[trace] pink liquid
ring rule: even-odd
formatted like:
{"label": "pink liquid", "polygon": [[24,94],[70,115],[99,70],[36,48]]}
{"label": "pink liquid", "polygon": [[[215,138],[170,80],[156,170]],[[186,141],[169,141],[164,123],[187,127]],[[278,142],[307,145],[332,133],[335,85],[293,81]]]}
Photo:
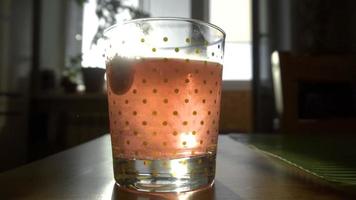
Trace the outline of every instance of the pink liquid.
{"label": "pink liquid", "polygon": [[107,64],[108,80],[108,89],[111,135],[114,158],[139,159],[155,159],[178,158],[203,155],[209,153],[215,153],[218,133],[222,68],[220,64],[210,62],[175,59],[167,59],[159,58],[155,59],[125,60],[117,57]]}

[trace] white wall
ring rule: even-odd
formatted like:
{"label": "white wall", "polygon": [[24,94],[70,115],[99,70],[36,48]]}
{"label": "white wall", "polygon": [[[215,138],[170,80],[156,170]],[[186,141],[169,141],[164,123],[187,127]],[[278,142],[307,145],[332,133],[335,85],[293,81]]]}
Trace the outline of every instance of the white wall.
{"label": "white wall", "polygon": [[251,8],[252,0],[210,0],[210,22],[218,26],[224,30],[227,34],[226,41],[231,42],[251,42],[252,20]]}
{"label": "white wall", "polygon": [[190,18],[191,16],[191,0],[144,0],[142,1],[143,7],[143,9],[151,14],[151,17],[179,17]]}

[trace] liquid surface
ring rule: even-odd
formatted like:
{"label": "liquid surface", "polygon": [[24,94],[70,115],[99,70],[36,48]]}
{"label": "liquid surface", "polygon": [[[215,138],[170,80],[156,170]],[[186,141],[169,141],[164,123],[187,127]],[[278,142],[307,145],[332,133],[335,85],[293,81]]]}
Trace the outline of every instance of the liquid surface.
{"label": "liquid surface", "polygon": [[108,95],[110,118],[110,125],[114,158],[139,159],[156,159],[193,157],[211,153],[215,154],[218,132],[220,108],[222,65],[204,61],[194,61],[190,60],[157,58],[153,59],[126,60],[117,57],[107,63],[108,83]]}

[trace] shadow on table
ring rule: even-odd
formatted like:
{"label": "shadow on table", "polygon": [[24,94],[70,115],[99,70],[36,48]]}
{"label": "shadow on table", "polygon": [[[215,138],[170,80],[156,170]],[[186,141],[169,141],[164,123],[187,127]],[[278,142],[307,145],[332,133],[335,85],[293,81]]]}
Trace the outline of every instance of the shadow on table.
{"label": "shadow on table", "polygon": [[155,193],[137,192],[129,191],[122,189],[115,184],[114,183],[112,194],[112,200],[143,200],[141,199],[150,200],[216,200],[220,199],[229,200],[241,200],[242,198],[228,188],[219,181],[215,181],[214,186],[194,191],[190,192],[178,193],[180,194],[172,193]]}

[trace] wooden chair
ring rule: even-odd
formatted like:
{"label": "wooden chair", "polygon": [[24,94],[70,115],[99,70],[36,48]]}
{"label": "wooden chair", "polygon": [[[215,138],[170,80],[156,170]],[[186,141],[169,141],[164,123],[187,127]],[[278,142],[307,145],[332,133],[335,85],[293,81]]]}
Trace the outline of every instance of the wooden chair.
{"label": "wooden chair", "polygon": [[356,133],[356,57],[349,55],[328,55],[306,56],[299,56],[284,52],[274,52],[271,57],[276,110],[278,114],[279,130],[284,133]]}

